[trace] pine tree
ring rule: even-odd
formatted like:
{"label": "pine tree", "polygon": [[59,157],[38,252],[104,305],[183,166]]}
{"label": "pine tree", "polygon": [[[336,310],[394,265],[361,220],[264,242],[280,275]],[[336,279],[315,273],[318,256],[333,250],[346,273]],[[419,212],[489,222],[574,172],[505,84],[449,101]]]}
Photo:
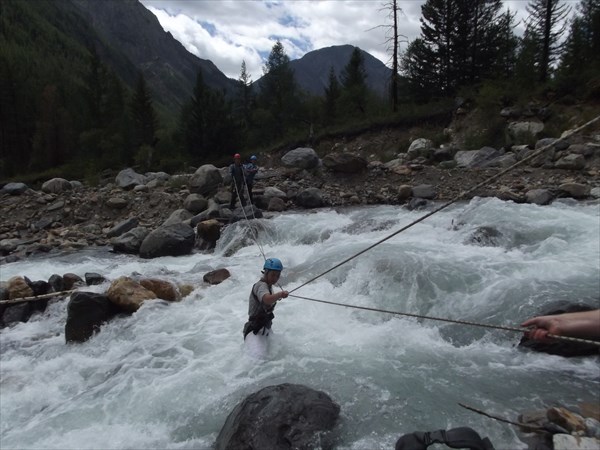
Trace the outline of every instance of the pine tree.
{"label": "pine tree", "polygon": [[333,67],[331,65],[328,78],[328,84],[325,89],[324,110],[324,123],[329,125],[335,123],[337,115],[337,105],[340,95],[340,86]]}
{"label": "pine tree", "polygon": [[350,105],[353,112],[357,112],[364,114],[366,111],[367,91],[366,80],[367,75],[364,66],[364,59],[360,49],[355,46],[348,63],[342,71],[340,77],[343,90],[343,95],[346,103]]}
{"label": "pine tree", "polygon": [[565,19],[570,12],[570,8],[566,4],[562,4],[557,0],[531,0],[528,4],[526,9],[529,14],[527,21],[527,29],[529,30],[530,36],[536,48],[536,57],[539,79],[540,81],[545,82],[548,78],[551,66],[555,61],[562,47],[560,39],[566,28],[567,24]]}
{"label": "pine tree", "polygon": [[238,79],[237,88],[237,99],[236,110],[243,128],[250,126],[251,120],[251,110],[253,98],[253,93],[251,76],[247,72],[246,63],[244,59],[242,62],[240,76]]}
{"label": "pine tree", "polygon": [[298,91],[293,71],[289,65],[289,58],[286,54],[283,46],[281,42],[277,41],[273,47],[263,70],[264,75],[261,81],[259,102],[261,107],[269,114],[270,118],[265,125],[267,128],[266,132],[276,137],[281,137],[292,126],[294,116],[297,112],[299,106]]}
{"label": "pine tree", "polygon": [[154,155],[154,149],[157,142],[156,133],[158,126],[158,118],[153,106],[153,102],[144,77],[140,72],[138,78],[133,96],[130,103],[130,111],[133,135],[134,148],[137,149],[136,158],[147,170],[152,167]]}

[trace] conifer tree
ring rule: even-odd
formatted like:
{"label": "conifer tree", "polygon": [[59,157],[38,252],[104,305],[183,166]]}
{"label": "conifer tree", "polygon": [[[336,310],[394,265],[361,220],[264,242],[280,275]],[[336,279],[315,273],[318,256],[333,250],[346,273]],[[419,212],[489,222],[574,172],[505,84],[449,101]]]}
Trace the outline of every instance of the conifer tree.
{"label": "conifer tree", "polygon": [[260,90],[260,106],[267,111],[270,117],[266,121],[266,133],[278,137],[284,134],[286,130],[292,126],[293,117],[297,112],[299,106],[299,102],[297,88],[293,71],[289,65],[289,59],[281,42],[277,41],[273,47],[263,70],[264,75],[261,82]]}
{"label": "conifer tree", "polygon": [[251,76],[248,74],[245,60],[242,61],[240,76],[237,85],[237,105],[236,111],[241,120],[242,126],[244,128],[249,127],[251,120],[251,110],[253,97],[253,93]]}
{"label": "conifer tree", "polygon": [[531,0],[527,6],[528,17],[527,24],[531,39],[536,48],[536,58],[539,80],[545,82],[548,78],[549,72],[561,49],[562,45],[560,38],[566,28],[567,24],[565,20],[571,10],[565,3],[561,4],[559,0]]}
{"label": "conifer tree", "polygon": [[144,76],[140,73],[137,81],[135,90],[130,103],[130,112],[132,124],[133,138],[134,146],[137,150],[137,158],[140,163],[144,165],[147,170],[153,165],[154,149],[157,142],[156,133],[158,126],[158,119],[153,104],[152,98],[148,89]]}
{"label": "conifer tree", "polygon": [[342,71],[340,76],[343,89],[343,95],[346,103],[350,105],[353,113],[357,112],[364,114],[366,111],[367,91],[366,80],[367,75],[364,66],[364,59],[360,49],[355,46],[348,63]]}
{"label": "conifer tree", "polygon": [[340,86],[333,67],[331,65],[328,78],[328,84],[325,89],[324,110],[324,124],[330,124],[335,123],[337,115],[337,105],[340,95]]}

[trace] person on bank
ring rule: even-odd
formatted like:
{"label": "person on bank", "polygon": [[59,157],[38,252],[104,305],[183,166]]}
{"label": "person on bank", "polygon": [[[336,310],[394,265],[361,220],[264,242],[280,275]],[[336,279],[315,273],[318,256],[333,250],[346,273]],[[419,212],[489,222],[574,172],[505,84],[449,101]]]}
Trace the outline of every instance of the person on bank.
{"label": "person on bank", "polygon": [[583,338],[600,338],[600,309],[594,310],[533,317],[522,323],[521,326],[526,327],[533,327],[532,329],[525,331],[526,338],[543,341],[550,339],[546,335],[551,334],[559,336],[565,336]]}
{"label": "person on bank", "polygon": [[254,204],[253,197],[253,189],[254,179],[258,171],[257,160],[257,156],[253,155],[250,158],[250,162],[244,165],[244,169],[246,177],[246,184],[248,189],[248,193],[249,199],[250,204]]}
{"label": "person on bank", "polygon": [[244,195],[244,177],[245,179],[244,167],[241,161],[241,156],[238,152],[234,156],[234,162],[230,166],[230,174],[232,178],[231,187],[231,199],[229,209],[233,210],[235,206],[236,201],[239,195],[240,202],[242,207],[246,206],[246,201]]}
{"label": "person on bank", "polygon": [[288,292],[284,290],[277,292],[273,292],[273,287],[279,279],[283,266],[281,261],[277,258],[268,258],[264,264],[261,279],[253,285],[249,298],[248,320],[244,326],[243,331],[245,344],[250,354],[255,357],[262,358],[266,356],[268,349],[268,337],[272,332],[271,328],[274,316],[273,312],[278,301],[288,296]]}

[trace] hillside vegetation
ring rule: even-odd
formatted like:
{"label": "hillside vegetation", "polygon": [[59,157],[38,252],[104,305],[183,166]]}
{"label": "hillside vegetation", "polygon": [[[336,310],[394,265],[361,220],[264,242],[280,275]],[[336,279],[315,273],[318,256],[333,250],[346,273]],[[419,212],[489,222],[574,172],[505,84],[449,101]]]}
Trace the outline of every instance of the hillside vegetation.
{"label": "hillside vegetation", "polygon": [[[34,181],[56,176],[94,181],[103,170],[134,166],[140,171],[166,171],[172,173],[206,163],[227,163],[232,153],[272,153],[299,146],[313,146],[321,153],[331,151],[336,141],[392,131],[401,138],[355,149],[380,152],[383,158],[406,150],[413,139],[426,136],[437,145],[450,144],[471,150],[485,145],[499,147],[510,144],[505,137],[506,118],[499,114],[504,107],[523,113],[510,116],[516,120],[527,118],[544,122],[543,136],[557,136],[565,129],[597,114],[600,97],[600,3],[596,0],[581,0],[569,22],[564,23],[565,7],[554,0],[530,0],[526,34],[521,37],[514,36],[514,15],[497,0],[475,3],[465,0],[428,0],[423,7],[421,34],[400,57],[399,71],[389,81],[397,90],[382,97],[368,86],[364,52],[355,47],[342,70],[321,69],[321,77],[327,80],[323,94],[309,94],[300,88],[283,44],[275,42],[259,83],[252,83],[242,62],[238,81],[222,82],[213,64],[194,57],[171,78],[164,65],[148,65],[147,46],[119,45],[120,34],[111,33],[107,25],[94,27],[88,16],[112,18],[117,7],[131,15],[130,22],[159,31],[135,30],[160,42],[173,40],[154,20],[141,20],[149,13],[137,1],[93,2],[89,0],[6,0],[0,3],[0,179]],[[199,63],[188,93],[167,90],[184,73],[190,78],[196,59]],[[178,42],[173,48],[184,49]]]}

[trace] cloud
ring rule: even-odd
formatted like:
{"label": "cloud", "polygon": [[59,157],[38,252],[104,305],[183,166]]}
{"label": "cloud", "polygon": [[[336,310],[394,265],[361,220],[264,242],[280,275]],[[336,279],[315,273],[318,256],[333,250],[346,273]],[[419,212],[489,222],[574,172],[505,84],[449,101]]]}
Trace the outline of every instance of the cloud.
{"label": "cloud", "polygon": [[[330,46],[348,44],[358,46],[388,65],[391,58],[389,52],[392,20],[390,16],[389,1],[364,0],[243,1],[239,0],[141,0],[143,5],[156,15],[163,28],[168,31],[191,52],[201,58],[210,60],[230,78],[239,78],[241,63],[245,60],[248,72],[254,81],[262,76],[264,63],[276,41],[280,39],[290,59],[298,59],[309,51]],[[406,48],[406,43],[419,35],[422,0],[397,2],[401,9],[398,19],[399,31],[404,37],[401,48]],[[524,2],[516,0],[504,3],[514,11],[519,11],[518,20],[523,18]]]}

